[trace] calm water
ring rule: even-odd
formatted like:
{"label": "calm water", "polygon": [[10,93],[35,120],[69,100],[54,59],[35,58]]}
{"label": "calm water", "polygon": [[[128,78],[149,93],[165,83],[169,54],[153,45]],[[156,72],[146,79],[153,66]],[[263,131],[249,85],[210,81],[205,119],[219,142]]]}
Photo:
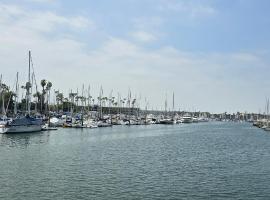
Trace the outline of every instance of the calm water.
{"label": "calm water", "polygon": [[6,135],[0,135],[0,199],[34,200],[39,199],[169,199],[270,199],[270,132],[265,132],[246,123],[214,123],[167,126],[158,125],[148,126],[119,127],[81,130],[69,129],[63,129],[53,132],[46,132],[34,134]]}

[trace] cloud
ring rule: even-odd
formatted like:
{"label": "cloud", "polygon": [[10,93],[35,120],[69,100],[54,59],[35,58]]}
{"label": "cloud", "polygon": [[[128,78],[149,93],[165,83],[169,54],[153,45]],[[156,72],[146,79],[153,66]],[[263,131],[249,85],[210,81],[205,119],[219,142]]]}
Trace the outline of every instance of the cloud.
{"label": "cloud", "polygon": [[73,30],[82,29],[89,27],[94,27],[94,23],[90,20],[82,16],[69,17],[65,17],[54,13],[49,11],[30,11],[17,6],[11,5],[0,4],[0,18],[3,26],[9,24],[8,28],[8,30],[25,29],[25,31],[28,30],[43,32],[51,32],[58,28],[65,27]]}
{"label": "cloud", "polygon": [[131,36],[136,40],[144,42],[149,42],[157,40],[156,36],[153,35],[153,34],[143,31],[137,31],[132,33],[131,32]]}
{"label": "cloud", "polygon": [[158,4],[158,10],[166,12],[177,12],[191,18],[196,18],[212,16],[217,14],[218,12],[218,10],[211,6],[206,3],[204,4],[200,1],[195,1],[193,0],[189,1],[185,1],[179,0],[181,1],[171,0],[165,0]]}
{"label": "cloud", "polygon": [[28,0],[26,1],[37,3],[51,3],[57,1],[55,0]]}
{"label": "cloud", "polygon": [[[112,88],[115,96],[118,91],[123,96],[127,95],[128,88],[130,87],[134,95],[145,97],[150,101],[150,107],[159,108],[163,107],[166,93],[171,94],[174,90],[176,100],[175,104],[177,108],[192,110],[192,107],[202,110],[217,111],[235,111],[236,107],[242,110],[250,109],[256,112],[258,103],[257,96],[264,96],[268,90],[267,63],[266,58],[255,52],[207,53],[184,52],[169,45],[153,49],[145,48],[141,41],[154,41],[146,30],[136,35],[139,41],[135,40],[130,41],[121,37],[109,36],[94,49],[89,49],[88,44],[83,41],[77,33],[68,38],[66,29],[77,30],[92,29],[91,20],[79,16],[67,17],[54,12],[46,11],[30,11],[17,6],[0,4],[0,56],[0,67],[6,81],[11,85],[17,71],[20,71],[20,82],[22,83],[26,80],[27,60],[27,50],[32,49],[34,65],[38,81],[44,78],[52,81],[54,89],[59,89],[66,93],[71,89],[75,90],[91,83],[91,89],[93,96],[97,95],[101,84],[104,89],[104,94],[108,94]],[[95,38],[90,38],[89,43],[94,42]],[[263,84],[255,80],[264,80]],[[257,73],[261,71],[266,73]]]}
{"label": "cloud", "polygon": [[148,43],[153,42],[159,40],[162,36],[166,35],[161,31],[162,24],[163,26],[164,20],[160,17],[139,17],[137,18],[133,18],[132,22],[133,24],[134,31],[129,33],[129,34],[131,37],[133,39],[138,42],[144,43]]}
{"label": "cloud", "polygon": [[141,17],[133,18],[132,21],[134,25],[135,29],[142,30],[155,30],[159,28],[160,26],[164,24],[164,19],[160,17],[154,16],[150,17]]}
{"label": "cloud", "polygon": [[234,54],[233,57],[234,59],[240,61],[238,62],[243,62],[247,63],[260,61],[260,59],[256,54],[244,53],[236,53],[238,54]]}

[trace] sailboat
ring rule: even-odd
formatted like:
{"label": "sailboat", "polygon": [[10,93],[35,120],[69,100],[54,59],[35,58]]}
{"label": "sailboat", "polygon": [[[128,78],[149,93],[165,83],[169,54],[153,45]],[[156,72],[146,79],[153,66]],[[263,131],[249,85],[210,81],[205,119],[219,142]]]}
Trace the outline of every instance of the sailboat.
{"label": "sailboat", "polygon": [[4,105],[5,100],[4,96],[5,96],[4,92],[4,88],[2,84],[2,75],[1,73],[0,80],[0,96],[2,103],[1,107],[0,120],[0,133],[5,133],[7,130],[6,125],[10,119],[7,118],[6,114],[5,103]]}
{"label": "sailboat", "polygon": [[31,51],[29,51],[29,62],[28,77],[28,81],[26,84],[26,102],[27,112],[26,116],[18,117],[16,118],[6,125],[7,130],[6,133],[19,133],[34,132],[38,132],[42,130],[42,119],[37,119],[33,117],[30,116],[31,100],[30,88],[31,88],[30,76],[31,62]]}
{"label": "sailboat", "polygon": [[191,115],[187,114],[185,114],[182,118],[182,123],[192,123],[194,119],[193,118]]}
{"label": "sailboat", "polygon": [[261,128],[264,129],[266,131],[270,131],[269,115],[269,99],[267,99],[266,102],[266,118],[265,125]]}
{"label": "sailboat", "polygon": [[[168,116],[167,115],[167,95],[166,93],[165,108],[165,114],[164,118],[160,119],[159,123],[162,124],[171,125],[176,123],[176,121],[172,118]],[[174,92],[173,94],[173,110],[174,108]]]}

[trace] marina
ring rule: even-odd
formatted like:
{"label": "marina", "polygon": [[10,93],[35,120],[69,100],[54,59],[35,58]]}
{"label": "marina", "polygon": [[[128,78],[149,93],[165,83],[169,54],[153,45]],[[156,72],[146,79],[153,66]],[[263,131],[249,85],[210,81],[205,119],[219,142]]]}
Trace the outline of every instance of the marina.
{"label": "marina", "polygon": [[115,1],[51,0],[2,0],[0,4],[0,200],[179,200],[270,200],[270,58],[270,0],[241,0],[221,1],[199,0],[119,0]]}
{"label": "marina", "polygon": [[[266,111],[264,115],[249,113],[242,113],[230,114],[226,113],[218,114],[212,114],[209,112],[194,112],[175,110],[175,93],[172,94],[172,111],[168,110],[168,106],[167,93],[163,110],[149,110],[149,101],[145,100],[145,108],[142,110],[142,98],[137,98],[137,95],[133,96],[130,88],[126,97],[117,93],[117,97],[113,96],[113,90],[110,91],[109,97],[105,96],[101,85],[96,104],[95,99],[90,92],[90,85],[86,90],[83,83],[81,91],[73,92],[71,88],[67,98],[58,90],[54,90],[54,95],[50,95],[53,87],[52,82],[42,79],[39,87],[35,75],[31,52],[29,50],[28,57],[28,80],[19,90],[19,73],[16,74],[15,90],[13,92],[4,82],[1,74],[0,82],[1,126],[0,132],[5,134],[14,133],[21,133],[38,132],[46,130],[57,130],[57,127],[70,128],[102,128],[120,125],[151,125],[155,124],[172,125],[184,123],[193,123],[215,121],[253,122],[254,125],[269,131],[269,100],[267,100],[266,107]],[[19,100],[20,92],[24,95]],[[37,90],[41,85],[41,91]]]}

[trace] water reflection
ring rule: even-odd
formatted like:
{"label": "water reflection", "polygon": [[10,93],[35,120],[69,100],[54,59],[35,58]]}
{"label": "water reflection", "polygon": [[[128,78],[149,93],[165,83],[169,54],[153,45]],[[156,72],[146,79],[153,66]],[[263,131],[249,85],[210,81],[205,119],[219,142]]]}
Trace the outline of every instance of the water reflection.
{"label": "water reflection", "polygon": [[0,135],[0,199],[26,199],[33,200],[42,198],[47,199],[128,199],[132,198],[137,199],[255,199],[259,197],[263,199],[269,199],[270,193],[270,135],[247,124],[217,123],[206,123],[204,124],[196,124],[168,126],[145,126],[131,127],[123,126],[100,129],[58,129],[58,131],[26,134]]}
{"label": "water reflection", "polygon": [[47,143],[49,142],[49,138],[50,134],[47,132],[39,132],[35,133],[27,133],[9,134],[1,134],[0,141],[0,146],[7,146],[11,148],[26,148],[30,145],[38,144]]}

